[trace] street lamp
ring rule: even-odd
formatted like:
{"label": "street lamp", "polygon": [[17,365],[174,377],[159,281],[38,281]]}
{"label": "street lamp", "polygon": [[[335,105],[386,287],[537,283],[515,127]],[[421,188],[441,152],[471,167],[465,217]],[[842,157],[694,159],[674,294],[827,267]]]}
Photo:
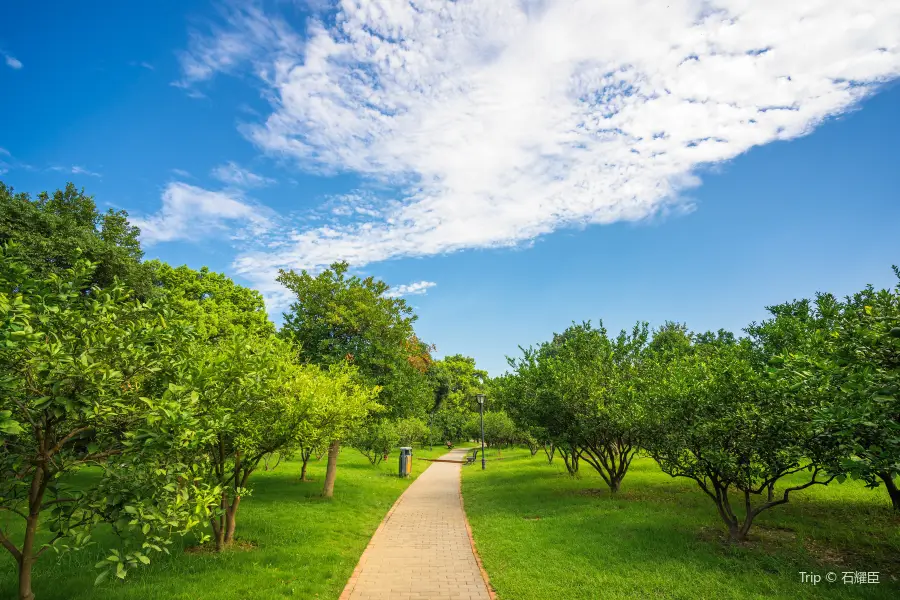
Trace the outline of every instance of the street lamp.
{"label": "street lamp", "polygon": [[485,470],[484,440],[484,422],[483,418],[484,408],[484,401],[485,397],[484,394],[477,394],[476,397],[479,403],[480,407],[481,431],[481,450],[482,466],[482,470]]}

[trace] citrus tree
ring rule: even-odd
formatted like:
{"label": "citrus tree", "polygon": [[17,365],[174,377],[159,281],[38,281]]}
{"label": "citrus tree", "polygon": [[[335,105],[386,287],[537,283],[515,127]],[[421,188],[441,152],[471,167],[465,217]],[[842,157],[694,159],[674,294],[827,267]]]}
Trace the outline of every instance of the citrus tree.
{"label": "citrus tree", "polygon": [[349,439],[351,446],[365,456],[373,466],[377,466],[392,450],[398,446],[400,439],[400,435],[394,422],[387,419],[370,420],[359,425],[351,434]]}
{"label": "citrus tree", "polygon": [[[149,562],[148,554],[163,550],[173,534],[188,532],[207,518],[207,505],[217,490],[193,476],[189,462],[191,451],[207,437],[190,407],[196,398],[172,379],[172,367],[185,359],[186,333],[168,321],[164,309],[132,300],[127,289],[117,283],[104,289],[91,285],[95,268],[88,261],[76,261],[71,268],[36,273],[16,255],[17,247],[0,248],[0,513],[21,519],[22,528],[9,529],[6,518],[0,528],[0,542],[19,564],[19,600],[32,599],[32,564],[46,553],[78,548],[90,542],[90,529],[99,522],[109,523],[128,543],[97,566],[105,567],[98,579],[112,572],[123,579],[131,566]],[[101,472],[76,489],[66,484],[72,473],[91,466]]]}
{"label": "citrus tree", "polygon": [[[757,515],[788,501],[791,493],[819,484],[828,484],[833,478],[824,467],[827,459],[812,450],[819,448],[810,405],[779,379],[758,368],[755,353],[748,340],[737,342],[729,340],[721,343],[699,344],[690,352],[671,360],[655,372],[654,383],[647,396],[645,447],[668,475],[693,479],[715,505],[732,541],[745,541]],[[781,485],[784,478],[805,473],[803,483]],[[735,492],[741,500],[737,505],[732,502]]]}
{"label": "citrus tree", "polygon": [[215,483],[221,493],[209,507],[213,514],[210,521],[217,551],[221,550],[234,539],[237,515],[242,498],[250,494],[249,479],[267,454],[281,450],[290,444],[297,423],[302,421],[310,395],[308,382],[301,374],[290,347],[273,336],[245,336],[234,333],[214,344],[206,342],[194,346],[189,367],[183,374],[197,398],[195,413],[207,435],[206,443],[201,446],[194,462],[196,476]]}
{"label": "citrus tree", "polygon": [[[900,283],[894,289],[876,290],[870,286],[839,303],[826,296],[819,296],[814,314],[820,320],[828,323],[813,345],[784,352],[775,359],[778,372],[816,405],[816,422],[822,432],[823,441],[837,447],[827,468],[842,480],[848,476],[865,481],[869,487],[885,486],[895,510],[900,510],[900,491],[895,480],[900,473]],[[900,270],[893,268],[900,280]],[[823,306],[822,297],[829,300]]]}

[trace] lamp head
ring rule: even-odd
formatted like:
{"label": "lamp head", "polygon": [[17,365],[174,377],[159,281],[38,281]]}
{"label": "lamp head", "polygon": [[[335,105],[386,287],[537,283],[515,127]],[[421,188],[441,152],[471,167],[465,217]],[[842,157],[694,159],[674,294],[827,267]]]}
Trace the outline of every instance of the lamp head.
{"label": "lamp head", "polygon": [[479,403],[483,405],[485,397],[484,394],[477,394],[476,397]]}

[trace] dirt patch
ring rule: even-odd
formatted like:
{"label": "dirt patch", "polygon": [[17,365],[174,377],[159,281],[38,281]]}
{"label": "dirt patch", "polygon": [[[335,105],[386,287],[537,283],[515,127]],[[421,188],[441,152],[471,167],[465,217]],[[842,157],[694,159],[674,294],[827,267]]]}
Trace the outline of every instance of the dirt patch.
{"label": "dirt patch", "polygon": [[568,493],[578,496],[605,498],[612,500],[621,500],[631,502],[650,502],[658,504],[667,504],[681,502],[684,500],[680,497],[686,492],[683,490],[669,490],[662,492],[658,490],[628,489],[613,493],[607,488],[588,488],[584,489],[574,490]]}
{"label": "dirt patch", "polygon": [[749,532],[748,539],[742,542],[731,542],[724,527],[702,527],[698,533],[698,538],[707,542],[717,542],[724,545],[731,545],[750,549],[755,548],[767,549],[786,548],[796,545],[797,534],[793,529],[784,527],[755,525]]}
{"label": "dirt patch", "polygon": [[608,489],[594,488],[583,489],[575,490],[571,493],[575,495],[582,496],[594,497],[603,496],[610,496]]}
{"label": "dirt patch", "polygon": [[[238,552],[254,550],[259,545],[255,542],[247,540],[235,540],[225,548],[224,552]],[[185,553],[192,554],[216,554],[215,544],[211,542],[202,545],[192,546],[184,549]]]}
{"label": "dirt patch", "polygon": [[522,518],[527,521],[537,521],[541,519],[541,517],[539,516],[526,516]]}
{"label": "dirt patch", "polygon": [[809,554],[820,564],[825,566],[842,567],[856,562],[855,557],[848,553],[812,540],[808,539],[804,541],[804,546]]}

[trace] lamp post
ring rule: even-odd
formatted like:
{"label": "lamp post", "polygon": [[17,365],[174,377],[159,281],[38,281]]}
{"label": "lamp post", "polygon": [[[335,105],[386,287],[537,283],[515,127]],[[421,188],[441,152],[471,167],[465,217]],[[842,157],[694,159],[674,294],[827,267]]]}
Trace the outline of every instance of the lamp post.
{"label": "lamp post", "polygon": [[483,418],[484,406],[484,402],[485,396],[482,394],[477,394],[476,397],[479,403],[480,407],[481,433],[481,454],[482,470],[485,470],[484,440],[484,422]]}

